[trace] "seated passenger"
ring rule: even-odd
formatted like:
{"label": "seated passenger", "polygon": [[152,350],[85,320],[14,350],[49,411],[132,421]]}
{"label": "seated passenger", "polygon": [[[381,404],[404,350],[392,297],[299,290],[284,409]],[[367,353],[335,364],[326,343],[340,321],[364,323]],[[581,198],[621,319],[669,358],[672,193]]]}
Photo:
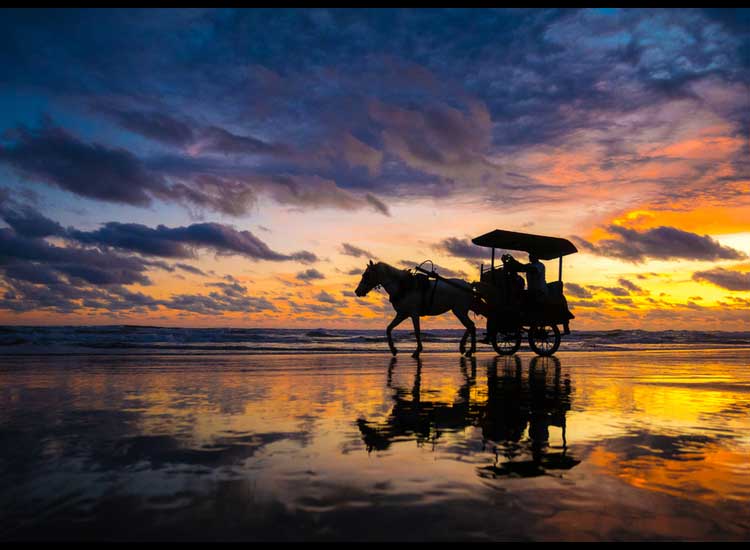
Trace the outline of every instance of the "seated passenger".
{"label": "seated passenger", "polygon": [[517,272],[522,271],[526,273],[529,302],[539,304],[543,303],[547,296],[546,273],[546,268],[535,254],[529,253],[529,264],[522,264],[516,260],[509,254],[503,256],[504,265],[506,269]]}

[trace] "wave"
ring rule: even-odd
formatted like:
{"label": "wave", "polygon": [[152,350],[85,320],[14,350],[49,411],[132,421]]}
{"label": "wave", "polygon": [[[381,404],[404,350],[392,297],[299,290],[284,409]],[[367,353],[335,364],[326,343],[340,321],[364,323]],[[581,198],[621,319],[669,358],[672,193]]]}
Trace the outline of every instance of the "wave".
{"label": "wave", "polygon": [[[318,351],[337,352],[384,351],[386,339],[384,330],[366,330],[319,328],[313,329],[223,328],[187,328],[129,325],[109,325],[105,326],[0,326],[0,353],[12,353],[22,348],[29,351],[100,350],[142,350],[146,352],[268,352],[291,351],[307,352]],[[603,331],[575,331],[564,339],[563,350],[598,350],[619,349],[623,346],[673,346],[680,347],[693,345],[750,346],[750,332],[702,331],[673,330],[663,331],[650,331],[635,329],[620,329]],[[463,333],[462,329],[433,329],[422,332],[423,341],[436,351],[454,349]],[[412,342],[414,337],[412,330],[393,331],[395,342]],[[479,328],[478,337],[484,332]]]}

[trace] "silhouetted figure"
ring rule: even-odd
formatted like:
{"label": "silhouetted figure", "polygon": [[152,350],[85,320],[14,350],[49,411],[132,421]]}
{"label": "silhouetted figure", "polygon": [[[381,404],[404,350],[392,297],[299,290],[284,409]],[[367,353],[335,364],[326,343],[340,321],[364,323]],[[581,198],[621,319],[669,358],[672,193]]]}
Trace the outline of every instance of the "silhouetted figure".
{"label": "silhouetted figure", "polygon": [[527,296],[529,305],[538,305],[543,304],[548,294],[546,279],[546,268],[536,255],[529,253],[529,264],[523,264],[519,262],[509,254],[505,254],[502,258],[504,265],[504,269],[515,272],[525,272],[527,280],[528,292]]}
{"label": "silhouetted figure", "polygon": [[[374,263],[370,260],[355,291],[356,296],[363,297],[376,287],[381,287],[388,293],[389,299],[396,313],[395,319],[387,326],[386,332],[390,351],[395,356],[397,351],[392,338],[392,330],[410,316],[413,323],[417,346],[411,357],[418,358],[423,348],[421,338],[420,317],[440,315],[451,310],[466,329],[459,345],[459,353],[471,356],[476,350],[476,338],[475,325],[468,315],[474,299],[470,284],[460,279],[442,279],[432,281],[422,275],[416,275],[407,270],[398,269],[383,262]],[[466,344],[470,337],[470,347],[466,350]]]}
{"label": "silhouetted figure", "polygon": [[[487,393],[473,391],[476,381],[476,360],[461,360],[460,369],[464,380],[451,404],[429,399],[430,392],[422,390],[422,363],[418,363],[411,388],[392,386],[395,362],[391,362],[388,372],[387,385],[393,389],[393,406],[386,420],[374,422],[359,417],[357,423],[368,452],[388,449],[393,442],[401,440],[406,436],[414,439],[420,447],[427,441],[435,445],[444,432],[460,432],[469,426],[481,427],[484,447],[495,450],[495,464],[477,469],[481,477],[508,475],[527,477],[541,475],[550,470],[570,469],[580,462],[567,455],[566,430],[566,413],[570,408],[571,385],[568,379],[562,382],[560,362],[555,358],[533,358],[529,365],[528,376],[524,376],[520,356],[494,358],[487,365]],[[562,428],[562,450],[549,452],[550,426]]]}
{"label": "silhouetted figure", "polygon": [[[525,284],[524,279],[515,271],[510,269],[509,262],[512,257],[508,254],[501,257],[503,264],[501,268],[489,271],[482,278],[482,282],[489,283],[483,286],[482,291],[490,306],[490,312],[487,316],[487,332],[481,341],[486,344],[490,343],[490,337],[501,329],[514,328],[520,323],[520,305],[522,301]],[[502,326],[498,326],[498,317]]]}
{"label": "silhouetted figure", "polygon": [[[388,449],[393,441],[406,435],[413,437],[420,446],[427,442],[435,443],[445,429],[455,431],[472,424],[471,418],[477,416],[470,411],[471,402],[470,397],[476,374],[476,358],[461,358],[460,369],[465,381],[459,389],[457,398],[453,403],[449,404],[422,399],[421,382],[422,361],[418,360],[411,389],[391,386],[395,364],[393,360],[389,368],[387,386],[394,389],[392,410],[385,422],[372,423],[363,418],[358,418],[357,423],[368,451]],[[471,369],[467,369],[466,361],[471,362]]]}

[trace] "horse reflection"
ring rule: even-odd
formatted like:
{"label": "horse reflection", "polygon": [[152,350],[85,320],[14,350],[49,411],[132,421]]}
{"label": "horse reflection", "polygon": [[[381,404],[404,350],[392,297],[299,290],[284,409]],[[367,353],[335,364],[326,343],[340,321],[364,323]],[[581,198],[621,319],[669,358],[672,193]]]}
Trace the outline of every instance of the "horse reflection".
{"label": "horse reflection", "polygon": [[[357,422],[368,451],[388,449],[392,442],[404,438],[415,438],[419,446],[427,442],[435,443],[444,430],[457,430],[468,426],[467,419],[472,417],[470,394],[476,375],[476,359],[461,357],[460,366],[464,381],[458,391],[458,399],[451,404],[422,399],[421,383],[422,361],[418,360],[411,390],[392,385],[393,372],[396,364],[395,358],[391,361],[388,371],[387,387],[394,389],[394,405],[386,422],[374,424],[360,418]],[[467,362],[471,364],[467,371]]]}
{"label": "horse reflection", "polygon": [[[580,462],[567,455],[566,414],[570,407],[571,383],[569,378],[561,376],[561,364],[556,357],[536,357],[530,360],[527,377],[524,373],[520,356],[509,357],[497,357],[487,363],[486,398],[480,397],[484,392],[471,390],[477,385],[476,359],[461,358],[460,367],[463,381],[452,404],[424,398],[430,394],[422,390],[422,362],[418,362],[411,389],[393,385],[393,376],[396,363],[392,361],[388,371],[387,387],[394,389],[393,406],[386,420],[381,422],[369,422],[361,417],[357,422],[368,452],[388,449],[394,442],[415,439],[418,445],[429,443],[435,445],[443,433],[461,431],[468,427],[481,428],[483,450],[492,450],[495,455],[494,464],[478,469],[481,477],[493,477],[506,475],[526,477],[540,475],[548,471],[572,468]],[[562,446],[550,451],[550,427],[560,428],[562,435]]]}

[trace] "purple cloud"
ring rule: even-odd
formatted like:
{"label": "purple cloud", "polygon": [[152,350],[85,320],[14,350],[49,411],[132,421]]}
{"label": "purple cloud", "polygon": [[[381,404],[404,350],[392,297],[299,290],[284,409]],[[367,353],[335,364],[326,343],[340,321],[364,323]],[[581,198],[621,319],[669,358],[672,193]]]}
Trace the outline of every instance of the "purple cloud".
{"label": "purple cloud", "polygon": [[692,277],[695,281],[707,282],[725,289],[735,291],[750,291],[750,273],[737,271],[719,267],[711,270],[695,272]]}
{"label": "purple cloud", "polygon": [[666,260],[680,259],[697,260],[710,260],[741,259],[747,257],[744,253],[721,244],[707,235],[703,236],[672,227],[664,226],[641,231],[611,224],[607,230],[616,237],[612,239],[603,239],[594,244],[582,239],[575,239],[587,250],[598,255],[611,257],[633,262],[641,262],[648,258]]}

